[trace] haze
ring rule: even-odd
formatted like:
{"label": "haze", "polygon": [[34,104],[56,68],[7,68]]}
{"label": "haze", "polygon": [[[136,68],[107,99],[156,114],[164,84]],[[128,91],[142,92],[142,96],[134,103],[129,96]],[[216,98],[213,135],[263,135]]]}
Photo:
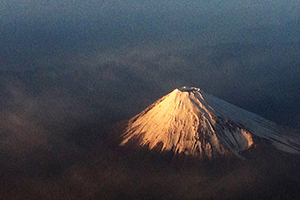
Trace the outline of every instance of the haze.
{"label": "haze", "polygon": [[[79,148],[90,148],[96,140],[107,135],[110,127],[120,120],[127,119],[140,112],[156,100],[174,89],[185,85],[198,87],[211,94],[282,125],[299,128],[300,112],[300,2],[296,0],[281,1],[275,0],[237,1],[239,0],[167,1],[150,0],[146,1],[131,0],[119,1],[39,0],[1,0],[0,5],[0,100],[1,149],[5,152],[2,159],[30,155],[42,146],[56,149],[69,155]],[[77,162],[72,160],[70,164],[62,164],[60,171]],[[2,169],[9,171],[12,167],[8,161]],[[50,144],[52,140],[57,146]]]}
{"label": "haze", "polygon": [[[70,74],[75,71],[84,71],[87,80],[97,84],[94,88],[100,96],[102,89],[115,93],[123,100],[120,108],[128,117],[144,108],[144,106],[177,87],[184,85],[196,86],[230,102],[280,123],[299,128],[299,66],[299,1],[284,2],[280,1],[205,1],[201,2],[189,1],[150,1],[146,2],[136,1],[56,1],[1,1],[1,70],[21,71],[37,69],[42,72],[51,71],[61,72],[65,70]],[[106,104],[117,100],[111,95],[103,95]],[[139,106],[136,110],[131,110],[127,107],[137,102]],[[141,93],[150,94],[143,99]],[[113,87],[117,82],[119,87]]]}

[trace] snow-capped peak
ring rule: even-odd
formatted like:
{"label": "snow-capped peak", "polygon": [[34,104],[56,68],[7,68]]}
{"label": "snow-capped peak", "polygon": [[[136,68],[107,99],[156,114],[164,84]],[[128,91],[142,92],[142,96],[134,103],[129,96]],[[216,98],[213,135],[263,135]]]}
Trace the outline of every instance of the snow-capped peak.
{"label": "snow-capped peak", "polygon": [[300,143],[297,137],[287,133],[292,130],[282,127],[259,116],[230,104],[211,95],[205,93],[198,88],[185,86],[174,90],[172,92],[158,100],[139,114],[129,120],[127,127],[123,135],[123,140],[120,145],[123,146],[130,142],[140,146],[147,146],[151,149],[157,148],[161,151],[172,151],[176,153],[182,153],[195,156],[211,158],[231,152],[240,157],[240,153],[249,148],[253,145],[253,135],[270,140],[278,149],[292,153],[300,153]]}

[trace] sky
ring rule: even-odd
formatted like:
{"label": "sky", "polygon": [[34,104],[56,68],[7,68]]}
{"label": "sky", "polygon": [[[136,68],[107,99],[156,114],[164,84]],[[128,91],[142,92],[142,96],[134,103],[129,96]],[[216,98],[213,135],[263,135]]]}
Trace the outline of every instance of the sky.
{"label": "sky", "polygon": [[159,98],[177,88],[185,85],[198,87],[222,99],[283,125],[299,128],[300,90],[300,41],[299,37],[300,1],[263,0],[247,1],[230,0],[226,1],[215,0],[211,1],[160,1],[152,0],[147,2],[135,0],[120,1],[114,0],[109,1],[23,0],[5,1],[0,2],[0,74],[3,118],[14,120],[21,118],[43,125],[48,131],[72,136],[72,131],[76,132],[81,126],[88,127],[92,124],[97,124],[101,127],[109,126],[121,120],[129,118],[138,113]]}
{"label": "sky", "polygon": [[[28,163],[39,165],[37,159],[41,159],[49,168],[46,173],[60,173],[75,163],[79,166],[77,159],[84,151],[77,148],[89,148],[97,139],[108,135],[112,126],[139,113],[156,100],[178,87],[187,86],[199,87],[206,92],[242,108],[260,115],[274,122],[291,127],[300,129],[300,25],[300,1],[296,0],[226,0],[204,0],[200,1],[186,0],[151,0],[147,1],[133,0],[109,0],[105,1],[93,0],[1,0],[0,5],[0,138],[1,161],[9,158],[0,170],[14,171],[18,164],[26,167]],[[52,167],[52,160],[61,167]]]}
{"label": "sky", "polygon": [[[268,0],[246,1],[231,0],[223,1],[218,0],[197,2],[189,0],[185,1],[140,1],[136,0],[118,1],[77,1],[55,0],[51,1],[31,0],[5,0],[0,3],[1,47],[0,62],[2,95],[5,100],[0,104],[8,112],[21,112],[20,107],[30,107],[35,120],[41,121],[51,127],[54,122],[62,125],[71,119],[80,123],[97,123],[101,124],[112,123],[131,117],[159,98],[176,88],[184,85],[198,87],[222,99],[281,124],[299,128],[300,106],[299,33],[300,1],[272,1]],[[22,112],[23,117],[29,117],[28,113]],[[18,105],[27,103],[31,105]]]}
{"label": "sky", "polygon": [[[38,76],[39,73],[59,74],[65,80],[74,73],[83,73],[87,82],[94,82],[100,96],[101,90],[110,91],[103,95],[104,103],[111,104],[109,98],[120,99],[119,105],[125,114],[123,116],[128,117],[143,109],[146,105],[175,88],[184,85],[193,85],[237,105],[284,124],[299,127],[299,68],[299,30],[298,24],[300,14],[298,1],[272,1],[268,0],[246,1],[231,0],[225,1],[218,0],[197,2],[189,0],[185,1],[139,1],[135,0],[121,1],[74,1],[56,0],[51,1],[31,0],[3,0],[1,4],[0,18],[1,28],[1,55],[0,60],[2,71],[21,71],[39,70],[32,76]],[[136,109],[125,109],[140,101]],[[37,77],[45,86],[49,80]],[[118,97],[110,93],[119,93]],[[46,86],[41,91],[47,90]]]}

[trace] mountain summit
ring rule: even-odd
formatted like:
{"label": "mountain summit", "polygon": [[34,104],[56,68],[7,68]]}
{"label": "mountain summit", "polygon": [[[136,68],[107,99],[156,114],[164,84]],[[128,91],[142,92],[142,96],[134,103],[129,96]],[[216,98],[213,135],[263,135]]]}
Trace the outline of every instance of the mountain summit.
{"label": "mountain summit", "polygon": [[207,94],[198,88],[192,87],[183,87],[174,90],[170,93],[155,102],[143,111],[129,120],[122,136],[121,146],[129,145],[146,146],[150,149],[157,149],[160,151],[173,151],[174,153],[190,155],[203,158],[204,157],[212,158],[232,153],[241,158],[241,153],[251,147],[254,143],[254,136],[259,137],[270,141],[276,148],[287,152],[300,154],[300,141],[297,136],[298,131],[280,126],[257,115],[237,107],[211,95]]}

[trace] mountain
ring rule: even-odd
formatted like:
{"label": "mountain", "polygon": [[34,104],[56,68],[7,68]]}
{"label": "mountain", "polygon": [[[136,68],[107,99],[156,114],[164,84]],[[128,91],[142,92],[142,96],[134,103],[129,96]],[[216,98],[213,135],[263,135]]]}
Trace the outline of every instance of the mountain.
{"label": "mountain", "polygon": [[255,145],[261,139],[271,142],[277,149],[294,154],[300,154],[300,131],[279,125],[255,114],[242,109],[204,92],[198,88],[192,87],[183,87],[174,90],[167,95],[162,97],[140,113],[128,120],[125,129],[123,129],[122,139],[120,146],[146,147],[151,150],[155,149],[161,152],[166,151],[171,151],[177,154],[184,154],[202,158],[207,157],[211,159],[232,153],[243,159],[242,152]]}

